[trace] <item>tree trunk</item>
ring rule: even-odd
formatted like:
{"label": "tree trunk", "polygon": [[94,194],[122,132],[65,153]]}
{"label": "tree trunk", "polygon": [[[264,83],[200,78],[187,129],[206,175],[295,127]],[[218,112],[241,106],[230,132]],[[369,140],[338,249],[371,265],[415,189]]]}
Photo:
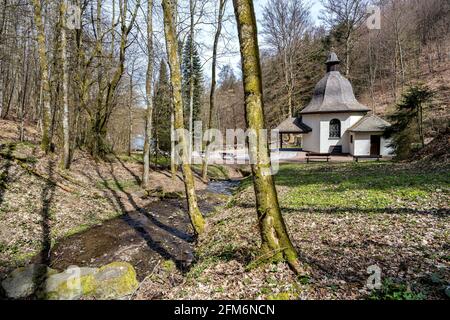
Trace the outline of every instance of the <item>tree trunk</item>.
{"label": "tree trunk", "polygon": [[41,147],[47,154],[50,150],[50,145],[51,143],[49,134],[50,120],[51,117],[50,112],[50,87],[48,69],[48,63],[46,51],[46,45],[44,25],[42,20],[41,5],[40,0],[32,0],[34,8],[34,15],[35,23],[37,30],[37,37],[39,58],[41,78],[43,92],[42,117],[42,136]]}
{"label": "tree trunk", "polygon": [[[174,121],[175,123],[174,117],[174,113],[172,109],[171,114],[171,171],[172,179],[175,180],[177,174],[178,168],[178,167],[175,162],[175,147],[174,134],[175,128]],[[172,108],[173,110],[173,97],[171,97],[171,100]]]}
{"label": "tree trunk", "polygon": [[[170,70],[170,76],[173,95],[172,95],[174,110],[174,126],[177,131],[184,131],[183,106],[182,98],[181,73],[179,60],[178,45],[174,21],[174,15],[173,2],[170,0],[162,0],[164,15],[164,25],[167,51]],[[182,168],[188,203],[189,214],[192,225],[196,234],[201,234],[205,228],[205,222],[201,213],[198,207],[193,174],[190,165],[188,145],[184,134],[180,134],[179,141],[182,151]]]}
{"label": "tree trunk", "polygon": [[150,162],[150,154],[152,135],[153,98],[152,97],[153,65],[154,61],[153,44],[153,26],[152,22],[153,6],[153,0],[148,0],[147,19],[147,40],[148,62],[146,78],[146,99],[147,104],[146,117],[145,132],[144,155],[144,169],[142,183],[144,187],[148,186],[149,182]]}
{"label": "tree trunk", "polygon": [[63,165],[64,169],[70,169],[70,143],[69,120],[69,107],[68,103],[69,87],[69,80],[67,54],[66,21],[65,23],[66,6],[65,1],[61,0],[60,8],[61,30],[61,52],[63,80],[63,117],[62,121],[63,127]]}
{"label": "tree trunk", "polygon": [[[216,73],[217,55],[218,45],[221,33],[222,27],[222,22],[225,10],[227,0],[220,0],[218,16],[217,27],[214,40],[213,52],[212,63],[212,73],[210,95],[210,104],[209,113],[208,126],[205,130],[211,129],[213,125],[213,114],[215,110],[215,101],[216,79]],[[202,171],[202,179],[207,182],[208,176],[208,161],[209,156],[208,149],[210,142],[211,137],[208,136],[205,155],[203,162]]]}
{"label": "tree trunk", "polygon": [[133,69],[130,75],[130,81],[129,86],[130,84],[129,101],[129,123],[128,142],[128,156],[131,157],[132,151],[132,142],[133,122],[132,112],[133,104],[133,81],[134,67],[134,63],[132,67]]}
{"label": "tree trunk", "polygon": [[351,48],[351,31],[349,28],[348,34],[346,40],[346,76],[348,79],[350,72],[350,58],[351,52],[350,54]]}
{"label": "tree trunk", "polygon": [[259,225],[261,235],[263,252],[276,260],[285,260],[296,273],[300,273],[301,269],[296,251],[290,240],[281,212],[273,178],[270,172],[271,168],[269,150],[267,139],[261,132],[264,128],[263,96],[262,91],[262,80],[255,13],[252,0],[233,0],[237,22],[240,44],[245,98],[246,118],[248,128],[255,131],[257,146],[250,146],[251,158],[257,161],[252,165],[252,169]]}
{"label": "tree trunk", "polygon": [[287,91],[288,101],[288,117],[292,117],[293,115],[293,108],[292,91],[291,70],[292,67],[291,62],[288,56],[288,52],[289,48],[285,48],[283,49],[283,53],[285,80],[285,86]]}
{"label": "tree trunk", "polygon": [[24,55],[24,66],[23,70],[25,79],[24,80],[24,85],[22,95],[22,101],[20,109],[20,122],[19,139],[22,143],[25,139],[24,131],[25,131],[24,125],[25,119],[25,106],[28,87],[29,77],[29,73],[30,59],[28,59],[27,48],[27,43],[25,43],[24,48],[23,57]]}
{"label": "tree trunk", "polygon": [[423,107],[421,103],[419,106],[418,119],[419,133],[422,146],[423,149],[425,146],[425,140],[423,126]]}
{"label": "tree trunk", "polygon": [[195,88],[194,77],[194,58],[193,54],[194,46],[194,14],[195,16],[194,0],[190,0],[190,35],[189,40],[190,40],[189,44],[190,48],[190,62],[189,66],[190,70],[189,89],[189,146],[193,145],[192,144],[193,135],[193,131],[194,101],[194,92]]}

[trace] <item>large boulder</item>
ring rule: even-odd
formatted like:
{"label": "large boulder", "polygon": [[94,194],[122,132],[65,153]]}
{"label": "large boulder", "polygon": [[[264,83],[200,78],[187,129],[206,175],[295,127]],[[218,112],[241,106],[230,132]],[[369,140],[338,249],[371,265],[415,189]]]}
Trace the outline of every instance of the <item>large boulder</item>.
{"label": "large boulder", "polygon": [[44,265],[36,264],[32,264],[27,266],[16,269],[4,280],[3,280],[1,284],[7,297],[13,299],[20,299],[28,297],[36,293],[40,289],[42,284],[46,278],[52,275],[57,273],[57,271],[48,267]]}
{"label": "large boulder", "polygon": [[98,272],[98,268],[86,268],[70,267],[62,273],[54,274],[47,278],[44,290],[40,293],[40,298],[54,300],[77,300],[84,296],[84,297],[91,296],[94,292],[95,285],[94,282],[94,275]]}
{"label": "large boulder", "polygon": [[33,296],[41,299],[58,300],[75,300],[83,298],[89,299],[93,298],[101,300],[120,299],[132,294],[138,287],[138,283],[133,266],[125,262],[115,262],[99,268],[88,268],[70,267],[61,273],[42,265],[32,265],[14,270],[1,284],[8,298],[17,299]]}
{"label": "large boulder", "polygon": [[94,276],[94,294],[95,298],[103,300],[108,299],[119,299],[132,294],[138,287],[138,282],[136,278],[136,273],[133,267],[129,263],[121,262],[115,262],[100,268],[98,272]]}

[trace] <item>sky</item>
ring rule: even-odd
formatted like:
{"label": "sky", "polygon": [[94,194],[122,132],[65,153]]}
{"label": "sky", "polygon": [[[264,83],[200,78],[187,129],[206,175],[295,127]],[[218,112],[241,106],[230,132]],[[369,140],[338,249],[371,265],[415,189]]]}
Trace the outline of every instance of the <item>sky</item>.
{"label": "sky", "polygon": [[[240,75],[240,62],[239,43],[235,23],[231,20],[231,16],[233,15],[232,1],[228,1],[227,14],[230,16],[230,22],[224,24],[224,36],[227,40],[222,39],[222,40],[219,46],[219,52],[228,51],[226,55],[219,57],[218,62],[218,67],[228,64],[233,67],[237,75]],[[255,13],[258,23],[258,31],[261,30],[261,21],[263,17],[263,13],[264,7],[269,0],[254,0]],[[310,0],[311,8],[311,14],[314,24],[319,25],[319,15],[322,8],[320,0]],[[205,75],[209,80],[211,72],[211,61],[210,63],[211,50],[205,47],[203,52],[205,57],[204,71]],[[204,39],[203,42],[208,43],[212,42],[208,38],[212,39],[213,35],[210,30],[209,32],[205,32],[199,35],[200,39]],[[259,40],[260,48],[264,48],[264,40],[260,35]]]}

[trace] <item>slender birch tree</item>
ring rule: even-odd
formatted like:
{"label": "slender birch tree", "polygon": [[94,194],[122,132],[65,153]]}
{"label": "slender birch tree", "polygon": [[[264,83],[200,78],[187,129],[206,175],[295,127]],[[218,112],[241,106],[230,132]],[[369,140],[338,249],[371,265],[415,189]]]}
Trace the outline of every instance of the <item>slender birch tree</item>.
{"label": "slender birch tree", "polygon": [[70,169],[70,143],[69,120],[69,75],[67,53],[67,47],[66,24],[66,12],[67,10],[65,0],[60,0],[61,38],[61,50],[62,70],[63,86],[62,84],[63,92],[63,116],[62,120],[63,132],[63,165],[64,169]]}
{"label": "slender birch tree", "polygon": [[188,149],[188,143],[184,134],[184,128],[183,105],[182,96],[181,73],[178,45],[174,20],[174,4],[172,0],[163,0],[162,2],[164,17],[164,26],[167,52],[170,71],[170,76],[172,87],[172,94],[174,113],[174,127],[178,134],[179,143],[182,151],[182,169],[188,204],[189,216],[193,227],[196,234],[201,234],[205,228],[205,221],[198,207],[197,198],[195,191],[194,177],[190,165],[190,153]]}
{"label": "slender birch tree", "polygon": [[194,92],[195,88],[194,79],[194,43],[195,31],[194,27],[195,21],[194,23],[195,13],[195,4],[194,0],[189,0],[190,6],[190,28],[188,40],[189,40],[189,67],[190,71],[189,88],[189,125],[190,139],[189,144],[192,144],[193,131],[194,103]]}
{"label": "slender birch tree", "polygon": [[153,11],[153,0],[148,0],[147,5],[147,47],[148,61],[146,77],[146,102],[147,106],[146,115],[145,131],[144,154],[144,167],[142,183],[144,187],[148,186],[149,182],[150,162],[150,154],[152,135],[152,129],[153,101],[152,92],[153,70],[154,61],[153,38],[153,25],[152,21]]}
{"label": "slender birch tree", "polygon": [[247,125],[249,129],[255,132],[255,145],[249,147],[250,153],[250,158],[255,160],[252,169],[259,226],[262,242],[262,250],[264,255],[278,261],[285,260],[297,274],[302,272],[296,251],[288,235],[285,223],[282,217],[271,169],[270,156],[267,138],[263,132],[264,126],[264,112],[262,86],[262,80],[255,13],[252,0],[233,0],[239,35],[245,100],[245,111]]}
{"label": "slender birch tree", "polygon": [[[211,86],[210,93],[210,100],[208,122],[208,127],[205,129],[211,129],[213,125],[213,116],[215,109],[215,104],[216,78],[216,73],[217,57],[218,45],[221,33],[222,27],[222,23],[225,11],[227,0],[220,0],[219,5],[219,9],[217,18],[217,24],[213,47],[212,66]],[[205,182],[208,177],[208,161],[209,155],[206,151],[205,156],[203,161],[202,172],[202,178]],[[207,152],[210,144],[210,137],[208,137],[206,149]]]}

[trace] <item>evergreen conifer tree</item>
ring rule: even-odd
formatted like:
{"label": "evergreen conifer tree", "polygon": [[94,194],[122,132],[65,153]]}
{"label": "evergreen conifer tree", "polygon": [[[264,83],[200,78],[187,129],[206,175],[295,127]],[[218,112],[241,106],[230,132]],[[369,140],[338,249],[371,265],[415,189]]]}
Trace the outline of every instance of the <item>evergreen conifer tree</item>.
{"label": "evergreen conifer tree", "polygon": [[186,124],[187,129],[188,127],[189,115],[190,87],[190,83],[191,79],[194,81],[194,92],[193,115],[193,121],[196,121],[200,119],[201,102],[202,96],[204,92],[203,83],[203,71],[197,47],[198,46],[194,43],[192,55],[193,57],[193,74],[191,78],[190,58],[191,57],[190,42],[190,35],[184,45],[182,57],[182,64],[183,86],[183,100],[185,108],[184,109]]}

